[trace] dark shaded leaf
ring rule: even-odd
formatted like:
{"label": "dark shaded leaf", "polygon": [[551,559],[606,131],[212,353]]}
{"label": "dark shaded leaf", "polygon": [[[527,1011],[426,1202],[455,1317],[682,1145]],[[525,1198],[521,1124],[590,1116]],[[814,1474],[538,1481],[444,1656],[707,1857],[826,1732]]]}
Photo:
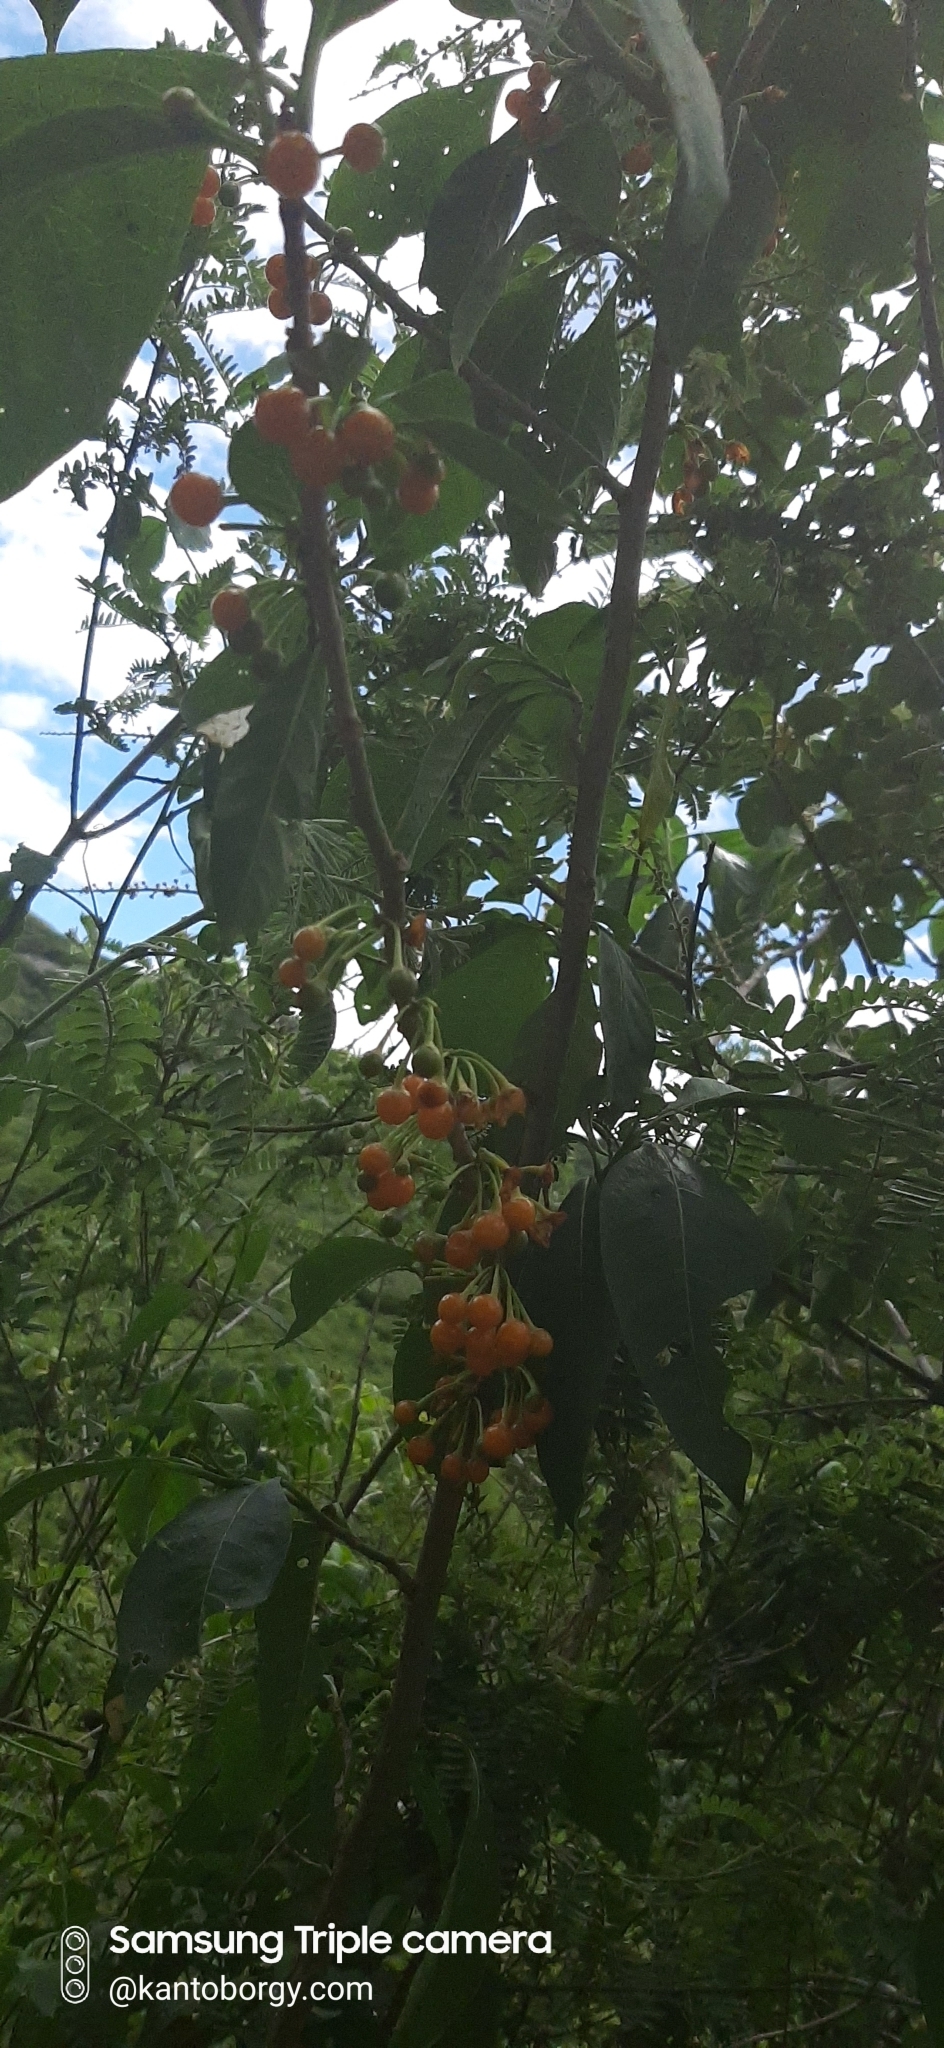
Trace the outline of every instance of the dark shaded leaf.
{"label": "dark shaded leaf", "polygon": [[292,1050],[291,1063],[296,1078],[303,1081],[309,1078],[323,1063],[334,1044],[337,1027],[337,1014],[333,998],[328,994],[316,1009],[308,1008],[303,1012]]}
{"label": "dark shaded leaf", "polygon": [[504,493],[508,499],[534,518],[555,523],[559,528],[572,523],[570,513],[540,472],[511,446],[498,438],[462,421],[451,419],[430,419],[427,423],[431,438],[442,453],[453,456],[469,470]]}
{"label": "dark shaded leaf", "polygon": [[284,524],[298,518],[300,506],[298,483],[292,471],[287,451],[282,445],[262,441],[251,419],[236,429],[229,443],[228,465],[231,482],[240,500],[274,523]]}
{"label": "dark shaded leaf", "polygon": [[327,1239],[302,1256],[293,1267],[290,1284],[294,1321],[282,1342],[287,1343],[305,1332],[339,1302],[345,1300],[366,1282],[392,1270],[409,1266],[410,1254],[383,1238],[365,1235]]}
{"label": "dark shaded leaf", "polygon": [[616,294],[611,294],[593,321],[559,349],[551,361],[546,380],[546,399],[548,414],[588,451],[584,463],[569,447],[555,446],[550,463],[550,473],[561,487],[574,480],[595,461],[605,465],[614,451],[619,428],[621,387],[616,328]]}
{"label": "dark shaded leaf", "polygon": [[472,275],[479,271],[505,243],[520,210],[527,184],[527,161],[513,133],[470,156],[453,171],[429,214],[420,282],[447,311],[456,307]]}
{"label": "dark shaded leaf", "polygon": [[656,1047],[656,1030],[650,1002],[643,983],[627,954],[604,930],[598,936],[601,1023],[603,1031],[608,1099],[612,1108],[620,1112],[634,1109],[648,1078]]}
{"label": "dark shaded leaf", "polygon": [[406,99],[376,120],[387,141],[387,153],[376,171],[363,175],[342,164],[331,179],[327,216],[333,227],[350,226],[363,253],[379,256],[401,236],[422,233],[435,212],[438,195],[454,181],[463,162],[487,142],[496,92],[495,81],[486,79],[473,84],[442,87]]}
{"label": "dark shaded leaf", "polygon": [[557,200],[563,212],[596,234],[606,236],[614,227],[621,189],[621,170],[617,150],[607,127],[596,118],[576,122],[561,138],[540,150],[535,162],[535,178],[542,192]]}
{"label": "dark shaded leaf", "polygon": [[548,1248],[529,1244],[514,1280],[525,1307],[535,1323],[550,1330],[555,1346],[541,1373],[541,1384],[555,1410],[551,1426],[538,1438],[538,1460],[554,1504],[557,1533],[574,1521],[583,1497],[585,1463],[597,1409],[615,1355],[619,1333],[604,1274],[600,1243],[600,1199],[596,1182],[584,1180],[571,1190],[561,1206],[568,1221],[555,1230]]}
{"label": "dark shaded leaf", "polygon": [[258,1649],[256,1682],[260,1723],[264,1741],[276,1752],[283,1750],[298,1729],[318,1687],[322,1667],[312,1631],[313,1612],[321,1564],[331,1538],[302,1521],[293,1524],[287,1555],[266,1599],[256,1607],[255,1622]]}
{"label": "dark shaded leaf", "polygon": [[660,1805],[658,1781],[648,1751],[644,1729],[635,1707],[628,1700],[591,1705],[579,1733],[569,1742],[561,1764],[561,1791],[570,1819],[593,1834],[632,1869],[646,1869]]}
{"label": "dark shaded leaf", "polygon": [[181,706],[181,714],[190,729],[197,730],[200,726],[222,714],[252,705],[260,688],[248,660],[243,659],[228,648],[205,665],[194,684],[186,691]]}
{"label": "dark shaded leaf", "polygon": [[[482,2041],[478,2008],[494,1965],[473,1947],[472,1954],[425,1955],[411,1983],[391,2039],[391,2048],[451,2048],[468,2022],[476,2022],[470,2041]],[[470,1758],[473,1779],[464,1831],[437,1925],[445,1929],[480,1930],[487,1936],[497,1924],[500,1907],[499,1863],[493,1822],[474,1758]]]}
{"label": "dark shaded leaf", "polygon": [[466,359],[480,330],[498,301],[515,266],[535,243],[546,239],[557,228],[557,207],[540,207],[532,210],[494,254],[487,258],[466,283],[453,315],[450,344],[452,361],[457,366]]}
{"label": "dark shaded leaf", "polygon": [[442,980],[435,992],[444,1044],[483,1054],[501,1071],[507,1073],[520,1030],[548,993],[547,935],[528,919],[515,919],[506,934],[474,955],[467,963]]}
{"label": "dark shaded leaf", "polygon": [[209,879],[214,915],[227,938],[253,937],[280,899],[287,880],[289,844],[287,825],[307,815],[318,761],[323,700],[321,666],[305,655],[258,699],[251,713],[248,733],[225,757],[211,813]]}

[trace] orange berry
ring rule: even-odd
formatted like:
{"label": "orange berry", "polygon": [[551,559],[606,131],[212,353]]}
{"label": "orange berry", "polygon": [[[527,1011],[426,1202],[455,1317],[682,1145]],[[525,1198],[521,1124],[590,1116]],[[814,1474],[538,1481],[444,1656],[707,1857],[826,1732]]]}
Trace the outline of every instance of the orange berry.
{"label": "orange berry", "polygon": [[293,955],[280,963],[276,971],[277,978],[283,987],[297,990],[305,986],[307,981],[307,971],[304,963]]}
{"label": "orange berry", "polygon": [[509,1229],[514,1232],[526,1230],[534,1223],[536,1211],[534,1202],[527,1196],[516,1194],[503,1203],[502,1212]]}
{"label": "orange berry", "polygon": [[521,88],[510,90],[506,96],[504,104],[507,110],[517,121],[528,107],[529,103],[527,93]]}
{"label": "orange berry", "polygon": [[174,515],[184,523],[196,527],[209,526],[218,516],[224,501],[223,491],[217,480],[198,472],[191,471],[184,473],[175,480],[168,495],[168,503]]}
{"label": "orange berry", "polygon": [[419,1417],[419,1408],[416,1402],[409,1400],[401,1400],[396,1403],[393,1410],[394,1421],[401,1427],[406,1427],[415,1423]]}
{"label": "orange berry", "polygon": [[416,1111],[417,1126],[422,1136],[432,1140],[446,1140],[455,1126],[455,1111],[450,1101],[437,1107],[418,1107]]}
{"label": "orange berry", "polygon": [[671,504],[673,514],[678,517],[684,516],[689,510],[694,501],[692,493],[684,488],[678,488],[673,492]]}
{"label": "orange berry", "polygon": [[632,176],[642,176],[651,171],[654,159],[651,146],[644,141],[631,146],[621,157],[621,165],[624,172]]}
{"label": "orange berry", "polygon": [[499,1359],[503,1365],[518,1365],[529,1355],[531,1345],[531,1326],[519,1318],[508,1318],[496,1334],[496,1348]]}
{"label": "orange berry", "polygon": [[462,1334],[456,1322],[437,1319],[430,1329],[429,1338],[432,1349],[440,1356],[447,1357],[455,1356],[461,1347]]}
{"label": "orange berry", "polygon": [[496,1336],[493,1330],[474,1329],[470,1332],[466,1342],[466,1363],[469,1371],[479,1378],[487,1378],[497,1370],[499,1362],[496,1347]]}
{"label": "orange berry", "polygon": [[222,633],[229,635],[236,633],[249,622],[251,615],[247,599],[244,592],[238,588],[229,587],[217,592],[211,603],[211,615],[213,622]]}
{"label": "orange berry", "polygon": [[430,1233],[424,1233],[417,1238],[413,1246],[413,1255],[418,1264],[425,1266],[431,1266],[439,1257],[443,1249],[443,1239]]}
{"label": "orange berry", "polygon": [[438,1307],[438,1316],[440,1320],[452,1323],[462,1322],[466,1318],[467,1302],[466,1297],[457,1292],[447,1292],[440,1300]]}
{"label": "orange berry", "polygon": [[420,1090],[423,1085],[423,1076],[411,1072],[404,1076],[401,1085],[410,1097],[415,1105]]}
{"label": "orange berry", "polygon": [[376,1142],[365,1144],[358,1155],[358,1166],[364,1174],[376,1177],[393,1172],[393,1159],[386,1147]]}
{"label": "orange berry", "polygon": [[425,912],[419,912],[410,921],[407,931],[408,943],[417,951],[421,950],[425,942],[428,925],[428,920]]}
{"label": "orange berry", "polygon": [[345,465],[368,465],[384,461],[394,450],[397,431],[392,420],[380,410],[368,405],[354,407],[337,427],[337,438]]}
{"label": "orange berry", "polygon": [[308,433],[310,425],[309,403],[304,392],[292,384],[262,392],[257,399],[254,411],[254,423],[259,436],[266,442],[279,443],[286,446]]}
{"label": "orange berry", "polygon": [[528,74],[529,85],[536,90],[546,92],[553,83],[553,76],[547,63],[539,59],[530,66]]}
{"label": "orange berry", "polygon": [[477,1250],[470,1230],[463,1229],[450,1232],[446,1239],[443,1256],[447,1264],[457,1270],[470,1270],[477,1262]]}
{"label": "orange berry", "polygon": [[515,1447],[513,1433],[510,1427],[501,1421],[488,1426],[482,1434],[481,1447],[486,1456],[494,1460],[503,1460],[509,1456]]}
{"label": "orange berry", "polygon": [[216,207],[213,198],[198,196],[193,203],[191,214],[191,225],[195,227],[205,229],[210,227],[215,219]]}
{"label": "orange berry", "polygon": [[341,148],[341,155],[354,171],[364,174],[374,171],[383,160],[386,150],[386,140],[381,130],[375,124],[360,122],[352,125],[345,134]]}
{"label": "orange berry", "polygon": [[406,1446],[407,1456],[411,1463],[417,1466],[425,1466],[431,1462],[435,1454],[435,1445],[431,1436],[421,1435],[410,1439]]}
{"label": "orange berry", "polygon": [[468,1319],[474,1330],[494,1331],[505,1317],[501,1303],[495,1294],[484,1294],[473,1297],[467,1304]]}
{"label": "orange berry", "polygon": [[549,1356],[554,1347],[554,1341],[550,1332],[542,1327],[535,1327],[531,1332],[529,1351],[530,1356],[540,1358]]}
{"label": "orange berry", "polygon": [[298,130],[284,130],[268,145],[263,161],[263,177],[285,199],[296,200],[302,198],[317,185],[321,167],[319,155],[309,136]]}
{"label": "orange berry", "polygon": [[407,470],[400,483],[397,494],[402,511],[415,516],[424,516],[434,509],[439,499],[439,484],[420,470],[411,467]]}
{"label": "orange berry", "polygon": [[319,426],[294,441],[290,449],[291,465],[296,476],[304,483],[324,490],[337,481],[343,465],[336,439],[333,433]]}
{"label": "orange berry", "polygon": [[500,1210],[495,1209],[484,1213],[475,1218],[471,1228],[473,1242],[478,1250],[498,1251],[504,1247],[510,1236],[509,1227]]}
{"label": "orange berry", "polygon": [[316,291],[311,294],[309,301],[309,315],[311,323],[315,326],[323,326],[328,324],[332,318],[334,309],[330,298],[324,291]]}
{"label": "orange berry", "polygon": [[453,1484],[462,1485],[466,1483],[467,1471],[465,1460],[456,1453],[452,1452],[446,1454],[441,1463],[440,1471],[443,1478]]}
{"label": "orange berry", "polygon": [[750,450],[747,445],[739,441],[733,441],[725,444],[724,453],[724,460],[732,466],[740,468],[748,465],[750,461]]}
{"label": "orange berry", "polygon": [[376,1115],[382,1123],[395,1127],[405,1122],[413,1112],[409,1096],[404,1089],[390,1089],[381,1092],[376,1099],[375,1107]]}
{"label": "orange berry", "polygon": [[205,172],[201,184],[198,197],[214,200],[220,191],[221,181],[219,172],[211,164]]}
{"label": "orange berry", "polygon": [[476,1127],[480,1125],[483,1119],[483,1112],[478,1099],[470,1090],[459,1090],[455,1098],[455,1108],[457,1117],[460,1123],[466,1126]]}
{"label": "orange berry", "polygon": [[703,60],[706,67],[709,71],[713,71],[717,66],[719,59],[719,52],[716,50],[712,50],[705,55]]}
{"label": "orange berry", "polygon": [[789,96],[786,90],[772,83],[764,88],[760,96],[765,101],[769,103],[775,103],[783,101]]}
{"label": "orange berry", "polygon": [[450,1101],[450,1092],[445,1083],[433,1078],[423,1078],[416,1097],[418,1104],[424,1108],[437,1108]]}
{"label": "orange berry", "polygon": [[278,320],[285,321],[291,318],[291,306],[287,294],[284,289],[278,288],[271,291],[268,296],[267,305],[269,312]]}
{"label": "orange berry", "polygon": [[385,1209],[396,1209],[406,1207],[415,1195],[415,1182],[412,1176],[391,1170],[381,1174],[372,1193],[380,1198],[376,1206],[381,1206]]}
{"label": "orange berry", "polygon": [[553,1420],[553,1409],[548,1399],[543,1399],[535,1404],[529,1404],[525,1411],[528,1426],[533,1436],[543,1433],[549,1426]]}
{"label": "orange berry", "polygon": [[389,1177],[383,1176],[371,1184],[366,1195],[367,1204],[376,1212],[386,1212],[394,1206],[391,1196]]}
{"label": "orange berry", "polygon": [[476,1486],[483,1485],[489,1476],[490,1470],[486,1459],[475,1456],[467,1463],[467,1478],[469,1483]]}
{"label": "orange berry", "polygon": [[287,270],[286,259],[283,253],[277,252],[268,258],[264,267],[264,275],[271,288],[284,290],[287,283]]}
{"label": "orange berry", "polygon": [[512,1427],[512,1432],[514,1447],[519,1450],[525,1450],[532,1447],[534,1440],[533,1433],[526,1419],[522,1416]]}
{"label": "orange berry", "polygon": [[292,950],[300,958],[309,962],[319,962],[324,958],[328,944],[328,935],[321,926],[311,924],[302,927],[295,933],[292,943]]}

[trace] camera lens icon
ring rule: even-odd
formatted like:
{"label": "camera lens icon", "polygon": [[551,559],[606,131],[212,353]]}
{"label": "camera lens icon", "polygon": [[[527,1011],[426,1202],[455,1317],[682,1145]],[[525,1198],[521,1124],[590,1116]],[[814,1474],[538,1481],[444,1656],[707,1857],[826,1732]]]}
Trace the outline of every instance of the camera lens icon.
{"label": "camera lens icon", "polygon": [[60,1941],[60,1986],[62,1998],[73,2005],[86,1999],[89,1993],[89,1938],[87,1930],[75,1925],[63,1931]]}

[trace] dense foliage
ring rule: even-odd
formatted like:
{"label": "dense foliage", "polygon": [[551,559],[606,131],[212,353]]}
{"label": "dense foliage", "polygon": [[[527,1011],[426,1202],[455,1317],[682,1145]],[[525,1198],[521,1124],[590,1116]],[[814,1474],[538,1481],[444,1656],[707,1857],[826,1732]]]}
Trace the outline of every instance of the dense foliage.
{"label": "dense foliage", "polygon": [[[376,73],[399,84],[391,112],[330,135],[316,87],[322,49],[384,1],[325,0],[299,51],[272,50],[259,0],[226,0],[211,48],[58,53],[69,0],[36,0],[49,51],[0,64],[0,488],[9,497],[63,456],[62,487],[101,524],[102,551],[74,701],[70,823],[55,849],[18,848],[0,885],[0,1739],[4,1750],[0,2027],[6,2044],[320,2042],[327,2048],[746,2048],[747,2042],[944,2043],[942,1436],[944,1141],[944,632],[939,615],[944,379],[936,267],[944,246],[944,11],[939,0],[529,0],[515,13],[463,3],[441,48],[391,45]],[[108,1928],[269,1929],[330,1922],[390,1931],[371,2006],[109,2005]],[[67,855],[127,819],[143,819],[135,866],[67,939],[40,919]],[[155,846],[188,843],[198,910],[123,948],[113,929]],[[551,1931],[552,1953],[406,1959],[402,1933],[431,1927]],[[115,701],[94,696],[96,636],[126,623],[149,637]],[[91,1930],[92,1994],[70,2007],[60,1992],[59,1929]],[[247,311],[282,342],[248,371],[220,343],[221,323]],[[369,1050],[335,1045],[352,1002]]]}

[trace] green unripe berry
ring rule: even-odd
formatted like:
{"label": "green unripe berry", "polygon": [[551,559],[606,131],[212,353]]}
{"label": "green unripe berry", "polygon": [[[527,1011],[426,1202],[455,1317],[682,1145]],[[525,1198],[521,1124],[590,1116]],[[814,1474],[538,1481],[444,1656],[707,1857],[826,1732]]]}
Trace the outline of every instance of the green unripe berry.
{"label": "green unripe berry", "polygon": [[413,1072],[428,1080],[438,1078],[443,1072],[444,1063],[441,1052],[435,1044],[428,1042],[417,1047],[413,1053],[411,1062]]}
{"label": "green unripe berry", "polygon": [[356,238],[352,229],[348,226],[343,225],[335,231],[332,246],[332,254],[337,258],[342,260],[356,252]]}
{"label": "green unripe berry", "polygon": [[376,1079],[385,1073],[385,1063],[382,1055],[376,1049],[365,1053],[358,1060],[359,1072],[367,1079]]}
{"label": "green unripe berry", "polygon": [[408,1002],[415,996],[418,986],[416,977],[410,970],[402,966],[392,968],[388,977],[388,990],[391,1000],[398,1005]]}
{"label": "green unripe berry", "polygon": [[404,1219],[402,1214],[392,1211],[388,1211],[381,1216],[379,1224],[380,1234],[384,1237],[391,1238],[400,1234],[404,1225]]}
{"label": "green unripe berry", "polygon": [[410,594],[409,585],[405,576],[392,572],[385,572],[377,576],[374,585],[374,594],[376,602],[381,609],[392,614],[399,610],[407,603]]}
{"label": "green unripe berry", "polygon": [[234,210],[240,205],[242,198],[242,188],[235,180],[223,179],[218,196],[218,203],[227,210]]}

